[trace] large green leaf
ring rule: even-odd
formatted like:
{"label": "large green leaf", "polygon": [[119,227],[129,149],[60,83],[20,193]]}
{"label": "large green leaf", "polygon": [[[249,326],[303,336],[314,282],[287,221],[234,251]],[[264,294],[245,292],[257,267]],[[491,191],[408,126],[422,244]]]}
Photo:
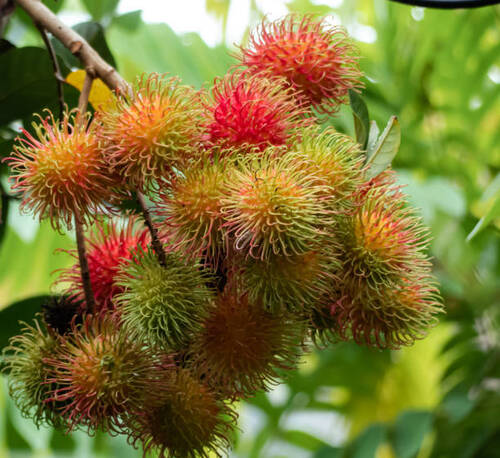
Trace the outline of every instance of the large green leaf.
{"label": "large green leaf", "polygon": [[105,17],[113,14],[116,9],[118,5],[120,0],[82,0],[85,7],[95,21],[99,21]]}
{"label": "large green leaf", "polygon": [[379,446],[385,441],[387,433],[385,425],[380,424],[373,424],[359,435],[348,448],[348,458],[372,458],[376,456],[376,452]]}
{"label": "large green leaf", "polygon": [[0,311],[0,349],[5,347],[7,345],[10,338],[20,333],[20,331],[23,326],[20,322],[25,322],[30,324],[35,317],[36,313],[41,312],[43,304],[47,301],[50,296],[46,295],[41,295],[19,301],[14,303]]}
{"label": "large green leaf", "polygon": [[485,208],[484,214],[468,236],[466,240],[470,241],[471,240],[494,220],[500,217],[500,173],[498,173],[496,177],[485,191],[481,199]]}
{"label": "large green leaf", "polygon": [[433,416],[431,412],[423,411],[407,411],[398,416],[395,423],[392,434],[392,443],[395,453],[398,458],[411,458],[415,456],[419,450],[426,435],[431,431]]}

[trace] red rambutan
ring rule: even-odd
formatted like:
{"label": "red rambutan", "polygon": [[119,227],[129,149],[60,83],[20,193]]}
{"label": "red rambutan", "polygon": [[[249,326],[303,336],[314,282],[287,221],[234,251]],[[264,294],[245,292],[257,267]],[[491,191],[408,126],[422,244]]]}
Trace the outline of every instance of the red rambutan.
{"label": "red rambutan", "polygon": [[251,35],[248,46],[241,49],[240,62],[253,73],[284,77],[290,86],[295,89],[298,99],[311,105],[319,112],[331,113],[336,111],[340,103],[345,102],[349,89],[360,87],[361,73],[359,69],[357,51],[343,28],[336,26],[327,26],[325,19],[316,19],[311,16],[289,15],[282,19],[274,22],[263,22],[259,30]]}
{"label": "red rambutan", "polygon": [[171,175],[172,170],[188,162],[196,151],[197,146],[201,139],[200,121],[201,107],[197,93],[193,88],[180,85],[178,79],[153,74],[139,78],[132,96],[121,95],[115,98],[113,103],[105,107],[98,115],[102,125],[99,134],[105,148],[109,162],[131,187],[148,188],[156,181]]}
{"label": "red rambutan", "polygon": [[35,137],[24,130],[24,138],[18,138],[12,156],[5,159],[14,171],[13,189],[24,193],[21,207],[38,215],[40,219],[49,218],[53,227],[60,230],[61,223],[65,223],[67,227],[71,227],[74,214],[79,215],[82,221],[88,223],[94,220],[97,215],[102,212],[106,203],[114,199],[115,195],[112,191],[118,184],[116,178],[110,174],[96,135],[95,123],[89,123],[89,117],[82,118],[75,112],[65,113],[61,121],[56,121],[51,113],[46,119],[40,118],[40,124],[34,123]]}
{"label": "red rambutan", "polygon": [[301,345],[305,328],[302,323],[285,314],[266,311],[261,302],[251,303],[248,295],[233,283],[226,285],[225,291],[218,295],[201,332],[192,343],[189,352],[192,369],[204,377],[205,381],[222,395],[235,398],[244,395],[249,395],[277,383],[287,370],[295,368],[302,351]]}
{"label": "red rambutan", "polygon": [[142,443],[145,455],[154,450],[159,458],[175,457],[190,458],[208,458],[225,450],[230,446],[230,438],[237,415],[227,404],[219,400],[212,391],[186,369],[178,369],[169,380],[169,391],[161,397],[161,404],[152,408],[147,408],[133,417],[129,423],[131,442],[135,445]]}
{"label": "red rambutan", "polygon": [[[123,292],[123,287],[117,284],[117,277],[123,265],[136,256],[138,251],[146,249],[150,239],[149,232],[144,228],[140,228],[136,217],[130,216],[122,225],[112,220],[109,224],[98,223],[90,234],[86,237],[87,257],[92,288],[94,294],[97,311],[114,309],[114,297],[118,294]],[[74,265],[68,269],[64,270],[58,282],[63,283],[68,283],[68,291],[79,300],[84,301],[84,294],[78,255],[74,249],[70,252],[76,261]]]}
{"label": "red rambutan", "polygon": [[285,87],[285,81],[281,78],[252,75],[244,72],[236,71],[216,80],[210,96],[205,103],[205,112],[207,127],[206,137],[208,144],[227,150],[229,155],[234,149],[248,151],[253,149],[261,151],[269,146],[282,146],[290,143],[301,127],[310,124],[311,120],[304,117],[305,111],[294,97],[291,91]]}

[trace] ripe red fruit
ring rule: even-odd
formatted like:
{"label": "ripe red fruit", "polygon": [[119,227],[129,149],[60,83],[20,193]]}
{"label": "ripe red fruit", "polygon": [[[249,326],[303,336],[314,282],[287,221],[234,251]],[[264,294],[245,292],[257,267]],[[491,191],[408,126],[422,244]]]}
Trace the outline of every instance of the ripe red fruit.
{"label": "ripe red fruit", "polygon": [[[114,299],[116,295],[123,292],[123,287],[116,283],[117,276],[127,261],[133,259],[139,249],[145,250],[150,238],[149,233],[146,229],[140,228],[136,217],[130,217],[120,226],[116,221],[112,221],[108,224],[97,224],[94,230],[86,237],[87,257],[92,288],[95,297],[96,311],[111,309],[115,308]],[[76,250],[70,252],[76,261],[72,267],[63,271],[59,283],[69,283],[68,291],[74,292],[73,295],[80,300],[84,300],[83,288],[80,267]]]}
{"label": "ripe red fruit", "polygon": [[209,97],[205,103],[207,128],[206,140],[208,144],[225,149],[262,150],[269,146],[279,146],[286,145],[297,135],[297,131],[303,126],[308,125],[311,121],[303,116],[306,111],[294,97],[291,91],[283,86],[287,83],[283,79],[270,76],[266,78],[261,75],[251,75],[245,72],[235,71],[216,81]]}
{"label": "ripe red fruit", "polygon": [[297,98],[313,106],[319,112],[331,113],[336,111],[341,103],[345,101],[349,89],[360,87],[360,73],[356,49],[342,27],[327,26],[324,19],[316,19],[310,16],[289,15],[283,19],[273,22],[263,22],[260,29],[250,37],[248,46],[241,48],[240,62],[253,73],[261,73],[284,77],[290,86],[296,90]]}

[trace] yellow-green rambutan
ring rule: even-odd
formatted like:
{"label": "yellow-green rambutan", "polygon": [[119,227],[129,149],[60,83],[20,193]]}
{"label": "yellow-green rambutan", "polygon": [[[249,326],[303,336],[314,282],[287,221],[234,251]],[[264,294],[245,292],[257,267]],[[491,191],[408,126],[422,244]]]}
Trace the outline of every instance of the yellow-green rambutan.
{"label": "yellow-green rambutan", "polygon": [[291,14],[272,23],[264,20],[259,29],[252,33],[247,46],[241,48],[240,60],[242,65],[246,67],[253,73],[284,77],[288,83],[296,92],[298,98],[316,108],[320,112],[331,113],[336,111],[341,103],[346,101],[349,89],[361,87],[360,79],[362,75],[358,65],[358,52],[343,27],[327,25],[326,19],[315,18],[311,15],[304,16]]}
{"label": "yellow-green rambutan", "polygon": [[179,369],[170,379],[168,392],[160,397],[162,403],[152,408],[147,408],[135,415],[129,423],[131,442],[135,445],[142,444],[145,455],[153,450],[159,458],[175,457],[180,458],[208,458],[215,455],[220,456],[230,445],[230,437],[233,430],[237,415],[226,403],[222,401],[198,378],[194,376],[186,369]]}
{"label": "yellow-green rambutan", "polygon": [[229,152],[237,150],[246,152],[253,149],[261,151],[270,146],[283,146],[288,144],[294,139],[301,128],[311,123],[311,119],[307,118],[303,115],[307,112],[294,97],[293,91],[286,87],[286,81],[281,78],[270,76],[252,75],[247,72],[234,71],[221,78],[216,80],[210,94],[206,98],[205,106],[206,128],[206,141],[210,145],[225,149]]}
{"label": "yellow-green rambutan", "polygon": [[288,155],[296,158],[304,164],[305,172],[316,177],[323,190],[329,208],[335,213],[345,213],[351,211],[356,206],[355,199],[360,187],[365,182],[363,166],[364,158],[359,145],[351,137],[340,133],[331,128],[322,130],[318,127],[310,127],[302,132],[300,140],[294,143]]}
{"label": "yellow-green rambutan", "polygon": [[81,326],[73,326],[72,334],[67,334],[53,353],[47,356],[44,361],[50,368],[49,381],[59,386],[53,393],[51,400],[63,404],[60,413],[67,419],[69,431],[78,426],[86,428],[91,432],[97,430],[120,432],[124,430],[124,416],[142,410],[152,396],[159,396],[166,388],[166,366],[151,349],[122,329],[115,317],[108,315],[95,316],[87,315]]}
{"label": "yellow-green rambutan", "polygon": [[245,395],[250,395],[259,390],[267,389],[284,376],[285,372],[294,369],[302,352],[302,342],[305,328],[302,322],[284,313],[272,313],[266,310],[260,302],[251,303],[248,294],[233,282],[227,285],[223,292],[218,295],[208,317],[204,323],[202,332],[196,337],[189,349],[191,368],[204,377],[206,382],[223,396],[234,398]]}
{"label": "yellow-green rambutan", "polygon": [[[96,311],[111,310],[115,308],[114,299],[117,294],[123,292],[123,288],[116,284],[116,279],[123,265],[129,260],[134,259],[137,251],[146,249],[150,239],[150,235],[146,228],[140,227],[136,216],[130,216],[121,224],[116,221],[111,221],[106,224],[99,222],[85,238],[90,279],[95,300]],[[62,272],[59,283],[67,283],[67,290],[80,301],[84,301],[84,294],[80,266],[76,249],[69,252],[75,259],[75,264]]]}
{"label": "yellow-green rambutan", "polygon": [[121,94],[115,98],[113,103],[101,110],[98,114],[101,124],[99,135],[104,145],[107,157],[111,165],[131,187],[147,188],[159,180],[172,174],[172,170],[188,162],[192,158],[201,139],[200,121],[201,107],[197,92],[191,87],[181,85],[179,79],[153,74],[138,79],[132,95]]}
{"label": "yellow-green rambutan", "polygon": [[201,328],[213,292],[206,286],[208,278],[200,269],[199,263],[193,260],[187,260],[178,253],[172,251],[166,254],[166,267],[161,266],[155,254],[151,250],[128,262],[117,279],[117,284],[125,290],[117,296],[118,309],[125,328],[130,335],[151,345],[174,350],[183,348]]}
{"label": "yellow-green rambutan", "polygon": [[242,279],[248,292],[249,298],[252,303],[262,301],[263,306],[272,311],[282,310],[303,311],[310,309],[321,297],[327,294],[336,277],[336,273],[339,269],[340,263],[337,258],[339,250],[335,243],[325,238],[322,245],[316,244],[308,251],[302,254],[287,256],[272,256],[266,260],[247,258],[242,269]]}
{"label": "yellow-green rambutan", "polygon": [[271,148],[266,154],[259,156],[250,156],[238,162],[228,179],[228,197],[223,200],[223,213],[226,221],[224,225],[228,230],[234,240],[234,248],[243,255],[261,259],[267,259],[274,254],[287,256],[305,254],[310,247],[324,232],[322,228],[325,211],[321,201],[321,187],[317,185],[314,177],[303,172],[304,164],[294,158],[273,156]]}
{"label": "yellow-green rambutan", "polygon": [[11,338],[8,346],[4,348],[3,355],[4,364],[3,371],[8,377],[9,393],[22,415],[33,420],[38,427],[43,424],[60,427],[64,424],[64,416],[59,412],[59,408],[64,406],[64,402],[53,400],[53,391],[58,385],[50,382],[52,366],[45,360],[56,352],[60,344],[57,335],[48,332],[35,320],[33,326],[25,324],[22,334]]}
{"label": "yellow-green rambutan", "polygon": [[32,212],[42,219],[48,218],[54,228],[59,229],[63,223],[70,228],[74,217],[77,214],[83,223],[91,223],[98,214],[102,214],[107,204],[116,198],[116,193],[112,191],[119,186],[118,180],[110,171],[103,154],[96,133],[97,129],[95,122],[89,123],[89,116],[79,115],[77,111],[64,113],[62,120],[58,121],[51,114],[46,118],[40,118],[40,123],[33,123],[35,137],[25,130],[22,137],[18,138],[12,155],[5,160],[13,170],[13,189],[23,194],[21,208]]}
{"label": "yellow-green rambutan", "polygon": [[226,231],[223,227],[222,200],[227,194],[226,187],[226,162],[213,158],[181,171],[183,172],[174,178],[166,191],[161,194],[161,198],[157,205],[157,213],[162,218],[161,229],[171,243],[187,254],[204,255],[213,258],[217,257],[218,252],[226,247],[227,241]]}

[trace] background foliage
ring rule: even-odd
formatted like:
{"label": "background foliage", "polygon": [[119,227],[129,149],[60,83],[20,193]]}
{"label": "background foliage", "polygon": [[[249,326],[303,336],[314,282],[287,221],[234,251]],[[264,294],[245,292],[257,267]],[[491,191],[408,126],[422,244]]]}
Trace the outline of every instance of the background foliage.
{"label": "background foliage", "polygon": [[[403,135],[401,150],[393,163],[413,203],[419,207],[433,234],[432,253],[448,312],[438,327],[413,347],[399,351],[378,351],[343,343],[309,354],[294,377],[271,393],[258,395],[249,403],[240,406],[241,428],[233,455],[240,457],[304,457],[325,458],[498,457],[500,448],[500,237],[500,38],[500,7],[455,11],[424,10],[381,0],[334,1],[324,6],[320,0],[292,0],[286,5],[290,11],[332,14],[365,42],[358,43],[363,57],[362,66],[367,76],[364,95],[371,117],[382,127],[392,113],[399,116]],[[210,48],[196,33],[177,35],[165,24],[145,24],[139,11],[118,15],[119,0],[43,0],[53,10],[68,14],[83,13],[86,21],[75,26],[128,80],[145,71],[169,72],[198,87],[225,72],[232,62],[224,40],[231,0],[206,0],[206,10],[220,20],[222,44]],[[72,247],[72,235],[55,233],[47,224],[39,224],[19,215],[17,198],[8,194],[7,168],[0,164],[1,203],[0,248],[0,345],[19,330],[18,320],[29,320],[39,308],[41,297],[49,293],[54,271],[71,263],[69,256],[53,250]],[[0,43],[0,158],[10,153],[13,139],[21,125],[29,128],[33,113],[48,107],[57,112],[56,89],[51,64],[38,32],[19,9],[10,19]],[[31,422],[20,417],[1,384],[0,391],[0,456],[139,457],[121,438],[94,437],[76,433],[69,437],[50,430],[37,430]],[[57,43],[56,47],[65,77],[80,64]],[[354,133],[352,114],[345,108],[336,119],[328,120],[340,130]],[[252,0],[252,24],[268,11]],[[66,102],[73,106],[79,93],[70,86],[65,87]]]}

